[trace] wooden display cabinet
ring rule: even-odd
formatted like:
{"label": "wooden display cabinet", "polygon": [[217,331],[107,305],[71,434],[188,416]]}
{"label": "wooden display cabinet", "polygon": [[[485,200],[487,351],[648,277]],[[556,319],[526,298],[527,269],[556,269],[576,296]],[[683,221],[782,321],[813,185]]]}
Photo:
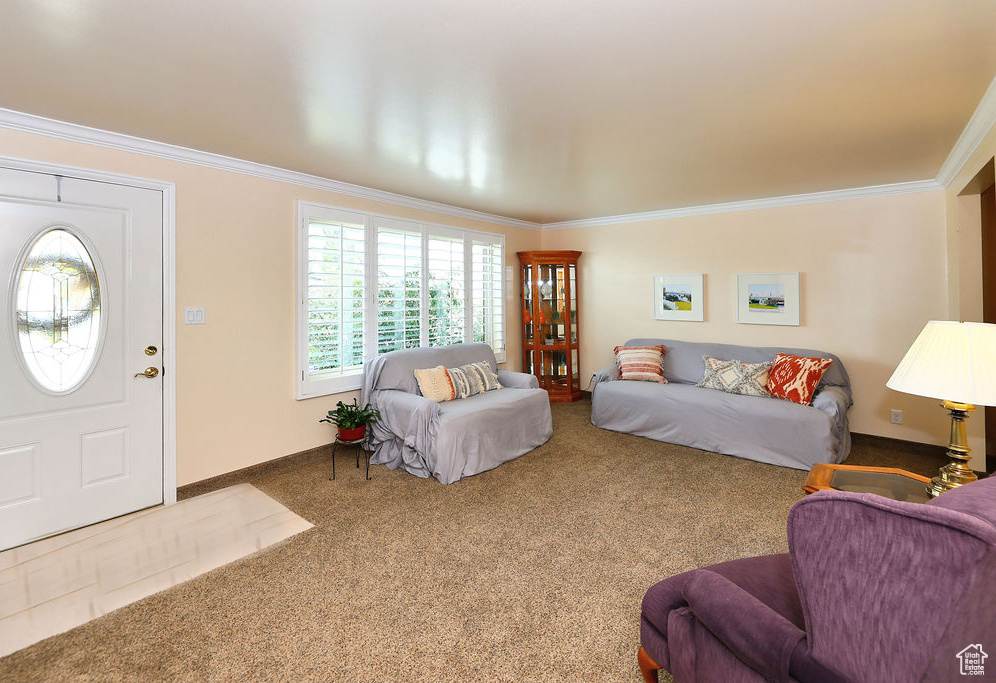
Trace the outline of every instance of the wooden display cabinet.
{"label": "wooden display cabinet", "polygon": [[569,402],[581,399],[579,359],[578,292],[578,260],[581,255],[580,251],[526,251],[517,253],[520,263],[523,365],[523,372],[534,374],[539,379],[540,387],[548,391],[550,402]]}

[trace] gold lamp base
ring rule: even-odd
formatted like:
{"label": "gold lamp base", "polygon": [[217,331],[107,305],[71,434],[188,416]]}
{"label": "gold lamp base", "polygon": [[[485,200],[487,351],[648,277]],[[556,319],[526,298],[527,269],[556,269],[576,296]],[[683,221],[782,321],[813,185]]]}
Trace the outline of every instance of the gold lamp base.
{"label": "gold lamp base", "polygon": [[953,460],[940,469],[938,476],[934,477],[925,489],[930,495],[935,497],[951,489],[977,480],[977,477],[968,465],[971,450],[968,445],[965,421],[970,413],[976,410],[973,404],[958,403],[949,401],[943,401],[942,406],[950,411],[951,419],[951,427],[947,455]]}

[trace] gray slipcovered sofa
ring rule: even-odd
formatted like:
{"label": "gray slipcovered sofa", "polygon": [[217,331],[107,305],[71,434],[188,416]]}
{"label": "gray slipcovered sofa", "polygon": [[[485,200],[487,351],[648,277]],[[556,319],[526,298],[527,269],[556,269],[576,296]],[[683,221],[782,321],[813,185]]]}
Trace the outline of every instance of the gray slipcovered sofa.
{"label": "gray slipcovered sofa", "polygon": [[[777,347],[757,347],[657,339],[630,339],[625,346],[666,345],[663,368],[668,384],[619,380],[619,367],[612,365],[596,374],[592,392],[592,423],[597,427],[777,465],[807,470],[817,463],[839,463],[848,455],[851,443],[846,411],[853,404],[848,375],[839,358],[827,352]],[[786,400],[739,395],[693,386],[704,377],[703,356],[754,363],[772,361],[778,352],[802,356],[830,358],[834,361],[821,380],[809,407]]]}
{"label": "gray slipcovered sofa", "polygon": [[[369,441],[374,452],[370,462],[394,469],[401,467],[419,477],[433,476],[444,484],[490,469],[524,454],[545,443],[553,434],[552,421],[547,391],[540,389],[536,376],[497,369],[496,358],[490,346],[482,343],[466,343],[433,348],[404,349],[387,353],[364,364],[363,399],[381,412],[381,419],[372,425]],[[414,370],[442,365],[451,368],[486,360],[497,373],[502,389],[461,399],[438,403],[420,395]]]}

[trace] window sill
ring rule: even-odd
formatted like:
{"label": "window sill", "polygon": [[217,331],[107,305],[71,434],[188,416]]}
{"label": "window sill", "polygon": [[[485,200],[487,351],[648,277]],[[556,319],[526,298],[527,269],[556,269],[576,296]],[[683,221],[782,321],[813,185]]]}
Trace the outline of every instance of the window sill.
{"label": "window sill", "polygon": [[295,400],[304,400],[353,391],[362,389],[363,373],[358,374],[321,380],[307,380],[298,382]]}

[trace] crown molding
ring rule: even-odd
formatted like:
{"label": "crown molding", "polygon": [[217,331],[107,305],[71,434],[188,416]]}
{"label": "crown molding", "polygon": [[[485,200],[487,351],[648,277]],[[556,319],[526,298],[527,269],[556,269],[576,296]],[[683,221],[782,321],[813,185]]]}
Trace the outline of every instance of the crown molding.
{"label": "crown molding", "polygon": [[994,78],[948,156],[940,168],[936,177],[939,184],[947,188],[975,152],[984,139],[996,124],[996,78]]}
{"label": "crown molding", "polygon": [[555,230],[602,226],[652,220],[741,211],[775,207],[793,206],[814,203],[912,193],[943,189],[935,179],[924,180],[802,194],[748,200],[645,212],[549,223],[543,225],[543,230]]}
{"label": "crown molding", "polygon": [[[0,127],[149,156],[243,174],[305,187],[446,215],[539,231],[591,227],[672,218],[899,194],[903,194],[942,189],[945,185],[937,180],[926,180],[722,203],[548,223],[544,224],[492,214],[362,186],[217,154],[0,108]],[[952,177],[974,151],[996,118],[996,79],[957,143],[962,158]],[[953,149],[942,170],[956,157]]]}
{"label": "crown molding", "polygon": [[537,223],[478,211],[362,186],[263,164],[161,142],[0,108],[0,128],[45,135],[51,137],[202,166],[380,202],[457,217],[540,231],[541,225]]}

